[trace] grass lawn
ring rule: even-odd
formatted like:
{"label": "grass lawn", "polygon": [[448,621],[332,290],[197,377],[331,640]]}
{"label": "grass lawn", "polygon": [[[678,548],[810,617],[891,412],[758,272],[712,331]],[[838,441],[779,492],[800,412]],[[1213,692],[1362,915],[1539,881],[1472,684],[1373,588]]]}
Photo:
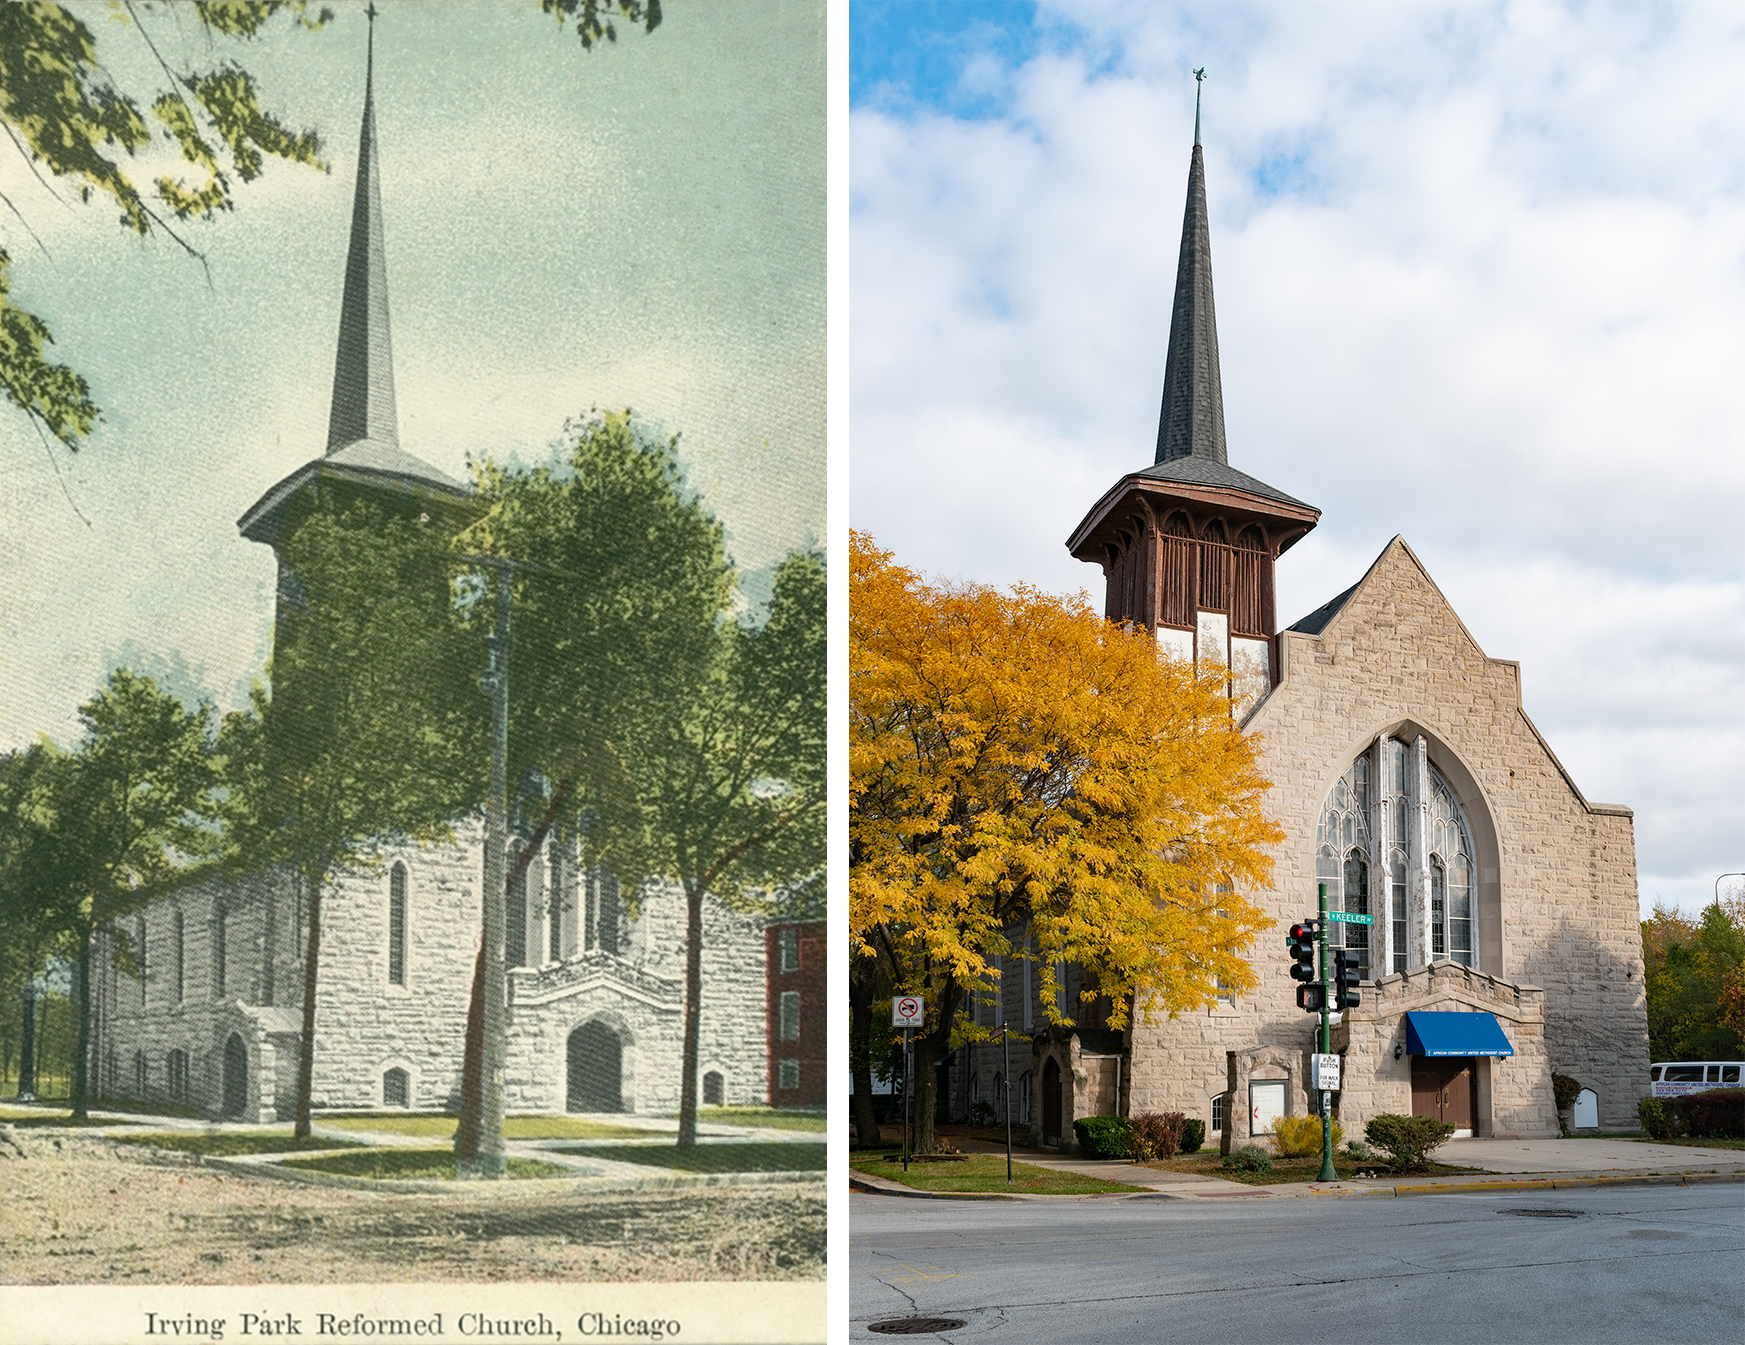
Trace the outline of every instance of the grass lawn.
{"label": "grass lawn", "polygon": [[314,1137],[298,1140],[289,1127],[265,1132],[193,1132],[185,1131],[163,1132],[134,1132],[117,1138],[117,1142],[155,1147],[160,1149],[206,1156],[231,1156],[361,1147],[361,1142]]}
{"label": "grass lawn", "polygon": [[1657,1141],[1641,1136],[1629,1136],[1638,1142],[1667,1144],[1684,1147],[1715,1148],[1745,1150],[1745,1138],[1719,1137],[1681,1137],[1676,1139]]}
{"label": "grass lawn", "polygon": [[40,1127],[51,1128],[87,1127],[94,1128],[103,1128],[134,1123],[92,1118],[82,1122],[72,1121],[70,1109],[59,1111],[47,1111],[33,1106],[0,1106],[0,1121],[24,1129]]}
{"label": "grass lawn", "polygon": [[[1161,1170],[1213,1177],[1253,1185],[1314,1182],[1319,1179],[1321,1160],[1319,1154],[1298,1158],[1274,1157],[1271,1171],[1253,1172],[1222,1168],[1222,1157],[1215,1149],[1189,1155],[1179,1155],[1173,1160],[1158,1160],[1141,1165]],[[1362,1173],[1372,1173],[1379,1177],[1391,1175],[1386,1165],[1373,1161],[1361,1164],[1340,1154],[1335,1156],[1334,1166],[1340,1180],[1348,1180]],[[1417,1177],[1455,1175],[1482,1170],[1431,1162],[1425,1172],[1410,1174]]]}
{"label": "grass lawn", "polygon": [[827,1118],[822,1112],[781,1110],[772,1108],[744,1107],[706,1107],[698,1109],[698,1123],[769,1128],[823,1133],[827,1128]]}
{"label": "grass lawn", "polygon": [[685,1149],[671,1142],[591,1148],[584,1146],[564,1148],[567,1154],[688,1172],[771,1172],[822,1171],[826,1169],[827,1145],[815,1143],[753,1142],[704,1143]]}
{"label": "grass lawn", "polygon": [[[504,1119],[504,1136],[508,1139],[626,1139],[647,1138],[651,1132],[647,1129],[561,1116],[511,1116]],[[458,1123],[456,1117],[444,1115],[344,1114],[315,1118],[318,1125],[346,1130],[395,1133],[411,1137],[448,1139],[453,1137]]]}
{"label": "grass lawn", "polygon": [[1145,1191],[1149,1188],[1038,1167],[1014,1160],[1012,1167],[1013,1182],[1007,1183],[1005,1155],[972,1155],[962,1162],[912,1162],[906,1174],[898,1157],[870,1158],[855,1154],[850,1164],[862,1172],[922,1190],[944,1192],[1003,1192],[1033,1194],[1084,1194]]}
{"label": "grass lawn", "polygon": [[[354,1152],[313,1158],[287,1160],[282,1166],[341,1175],[377,1179],[426,1179],[455,1180],[456,1164],[452,1149],[366,1148]],[[541,1178],[579,1175],[572,1168],[537,1160],[509,1157],[506,1162],[506,1175],[511,1178]]]}

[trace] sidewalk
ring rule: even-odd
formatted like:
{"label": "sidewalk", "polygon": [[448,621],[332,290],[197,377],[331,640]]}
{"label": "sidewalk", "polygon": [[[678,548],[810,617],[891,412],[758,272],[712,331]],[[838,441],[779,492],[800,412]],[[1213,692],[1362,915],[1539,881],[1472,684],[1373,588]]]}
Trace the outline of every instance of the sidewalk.
{"label": "sidewalk", "polygon": [[[1687,1184],[1699,1181],[1745,1181],[1745,1150],[1699,1148],[1621,1140],[1571,1138],[1531,1140],[1450,1140],[1435,1155],[1450,1165],[1479,1168],[1484,1172],[1436,1176],[1360,1179],[1330,1183],[1287,1183],[1252,1185],[1201,1174],[1173,1173],[1117,1160],[1094,1159],[1015,1149],[1013,1159],[1033,1166],[1149,1188],[1147,1192],[1074,1195],[966,1194],[917,1191],[900,1183],[855,1172],[850,1184],[869,1193],[943,1199],[1114,1200],[1157,1198],[1204,1200],[1415,1195],[1475,1191],[1523,1191],[1614,1184]],[[1005,1153],[1004,1146],[966,1140],[965,1153]]]}

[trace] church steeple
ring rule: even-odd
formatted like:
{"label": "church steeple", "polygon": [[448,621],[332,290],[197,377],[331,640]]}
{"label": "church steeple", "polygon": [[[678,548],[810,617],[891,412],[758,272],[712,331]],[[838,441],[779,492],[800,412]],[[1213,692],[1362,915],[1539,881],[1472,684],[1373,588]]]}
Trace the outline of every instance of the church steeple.
{"label": "church steeple", "polygon": [[243,537],[279,548],[284,531],[293,529],[317,496],[366,495],[378,504],[400,508],[416,516],[462,517],[470,512],[472,489],[399,446],[383,240],[383,214],[373,96],[373,27],[376,9],[371,5],[365,88],[347,260],[344,278],[327,442],[324,455],[305,464],[270,488],[237,522]]}
{"label": "church steeple", "polygon": [[1106,582],[1105,616],[1150,630],[1161,647],[1185,659],[1223,664],[1231,670],[1233,713],[1245,713],[1278,679],[1274,569],[1278,556],[1315,526],[1320,511],[1228,465],[1213,293],[1199,101],[1196,91],[1195,128],[1154,462],[1126,474],[1093,506],[1066,542],[1073,556],[1101,566]]}
{"label": "church steeple", "polygon": [[1161,411],[1154,464],[1192,456],[1228,463],[1213,290],[1203,153],[1200,141],[1199,82],[1204,79],[1204,69],[1194,71],[1197,85],[1195,127],[1165,369]]}
{"label": "church steeple", "polygon": [[378,151],[373,106],[373,29],[375,10],[372,4],[366,62],[366,77],[357,171],[336,358],[327,447],[328,454],[363,439],[399,447],[385,265]]}

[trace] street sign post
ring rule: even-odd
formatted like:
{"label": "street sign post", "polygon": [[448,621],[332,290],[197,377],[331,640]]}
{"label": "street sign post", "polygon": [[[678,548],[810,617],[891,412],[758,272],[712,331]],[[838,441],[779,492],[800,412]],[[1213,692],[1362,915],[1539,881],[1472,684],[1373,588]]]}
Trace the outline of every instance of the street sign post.
{"label": "street sign post", "polygon": [[[1320,1014],[1319,1053],[1323,1056],[1331,1055],[1331,1030],[1329,1004],[1332,980],[1328,940],[1329,920],[1326,885],[1321,882],[1318,886],[1318,926],[1320,949],[1321,980],[1323,993]],[[1331,1112],[1331,1093],[1324,1083],[1319,1085],[1321,1118],[1323,1131],[1321,1168],[1317,1181],[1338,1181],[1332,1157]]]}
{"label": "street sign post", "polygon": [[911,1031],[924,1023],[924,1008],[922,1000],[916,996],[896,996],[892,1002],[892,1025],[903,1027],[904,1047],[904,1114],[903,1169],[908,1172],[910,1148],[912,1098],[912,1058]]}

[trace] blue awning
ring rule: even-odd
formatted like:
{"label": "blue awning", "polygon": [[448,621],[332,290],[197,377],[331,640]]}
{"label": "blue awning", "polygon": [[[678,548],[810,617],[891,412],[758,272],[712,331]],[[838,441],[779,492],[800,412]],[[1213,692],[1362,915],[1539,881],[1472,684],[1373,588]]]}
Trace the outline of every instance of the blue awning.
{"label": "blue awning", "polygon": [[1492,1056],[1513,1056],[1514,1051],[1493,1014],[1486,1012],[1432,1012],[1415,1011],[1406,1013],[1407,1049],[1411,1054],[1435,1057]]}

